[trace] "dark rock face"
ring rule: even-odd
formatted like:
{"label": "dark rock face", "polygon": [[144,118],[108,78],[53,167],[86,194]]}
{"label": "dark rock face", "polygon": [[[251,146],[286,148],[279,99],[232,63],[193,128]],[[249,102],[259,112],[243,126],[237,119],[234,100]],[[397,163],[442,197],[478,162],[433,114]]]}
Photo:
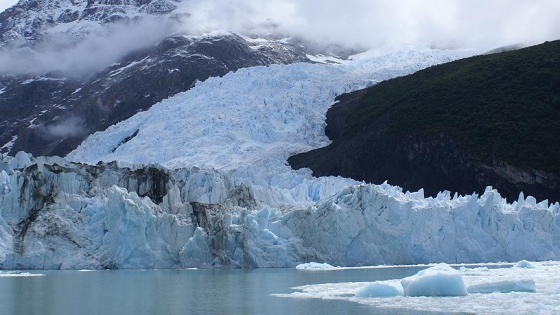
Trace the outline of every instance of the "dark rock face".
{"label": "dark rock face", "polygon": [[383,132],[391,118],[386,117],[356,134],[345,134],[347,113],[358,104],[359,97],[364,90],[341,96],[340,101],[328,111],[326,133],[333,142],[327,147],[290,157],[288,161],[293,168],[310,167],[315,176],[324,176],[337,175],[379,184],[386,180],[391,184],[401,186],[405,190],[416,191],[422,187],[427,195],[434,196],[439,192],[445,190],[461,194],[482,193],[486,186],[492,186],[510,201],[516,200],[521,191],[540,199],[548,199],[553,202],[560,200],[560,178],[537,170],[523,170],[498,161],[488,165],[463,152],[451,138],[443,134],[433,138],[415,136],[399,137],[387,135]]}
{"label": "dark rock face", "polygon": [[128,118],[162,100],[192,87],[195,81],[223,75],[230,71],[245,67],[302,61],[308,61],[301,47],[277,43],[257,48],[237,35],[223,35],[211,37],[192,37],[177,35],[165,39],[156,46],[133,53],[120,62],[86,79],[67,78],[55,73],[37,77],[31,76],[1,76],[0,81],[5,90],[0,96],[0,146],[8,142],[17,134],[17,140],[8,153],[13,154],[21,150],[38,155],[65,155],[79,145],[88,135]]}

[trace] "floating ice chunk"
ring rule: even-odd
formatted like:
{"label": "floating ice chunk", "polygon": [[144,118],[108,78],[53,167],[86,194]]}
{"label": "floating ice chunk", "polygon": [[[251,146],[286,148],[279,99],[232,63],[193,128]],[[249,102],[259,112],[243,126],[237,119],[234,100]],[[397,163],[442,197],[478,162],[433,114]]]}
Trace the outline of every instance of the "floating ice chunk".
{"label": "floating ice chunk", "polygon": [[416,275],[402,279],[401,283],[403,287],[405,296],[465,296],[468,294],[462,277],[459,271],[456,270],[446,264],[439,264],[430,268],[420,271]]}
{"label": "floating ice chunk", "polygon": [[296,269],[303,270],[332,270],[337,268],[327,263],[323,263],[309,262],[311,263],[306,263],[297,265],[296,268]]}
{"label": "floating ice chunk", "polygon": [[390,285],[376,282],[368,285],[363,288],[354,295],[359,298],[378,297],[390,297],[399,296],[403,294],[402,290]]}
{"label": "floating ice chunk", "polygon": [[45,276],[45,274],[34,274],[27,272],[17,272],[9,271],[7,272],[0,272],[0,277],[38,277]]}
{"label": "floating ice chunk", "polygon": [[522,260],[518,262],[514,265],[514,267],[527,269],[531,269],[535,268],[534,264],[531,263],[531,262],[524,260]]}
{"label": "floating ice chunk", "polygon": [[534,280],[516,280],[514,281],[501,281],[497,282],[485,283],[469,286],[467,290],[469,294],[470,293],[491,293],[498,292],[502,293],[519,292],[536,292],[536,289]]}

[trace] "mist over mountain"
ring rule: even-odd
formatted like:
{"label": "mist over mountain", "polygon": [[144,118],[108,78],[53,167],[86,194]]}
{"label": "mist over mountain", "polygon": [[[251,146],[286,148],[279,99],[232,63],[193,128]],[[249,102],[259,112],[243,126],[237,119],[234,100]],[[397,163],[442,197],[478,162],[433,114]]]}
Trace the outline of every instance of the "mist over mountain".
{"label": "mist over mountain", "polygon": [[388,45],[409,44],[423,44],[441,47],[495,47],[515,43],[533,44],[560,36],[560,23],[556,17],[560,9],[560,2],[549,0],[526,1],[520,0],[507,1],[499,0],[450,1],[440,0],[415,1],[411,0],[375,0],[324,1],[308,0],[276,0],[263,2],[252,0],[231,1],[221,0],[206,1],[196,0],[183,2],[182,6],[193,15],[187,24],[191,28],[206,30],[219,28],[243,32],[256,28],[264,19],[269,19],[277,23],[280,30],[291,36],[296,36],[319,42],[326,42],[370,48]]}
{"label": "mist over mountain", "polygon": [[285,64],[297,61],[309,61],[301,46],[276,39],[257,41],[225,31],[205,33],[181,31],[183,21],[191,16],[179,9],[177,2],[164,0],[130,2],[78,1],[57,0],[53,1],[24,0],[0,15],[0,110],[3,114],[0,120],[0,152],[14,154],[21,149],[37,155],[64,155],[73,149],[91,133],[102,130],[143,110],[163,99],[191,88],[195,82],[245,67],[278,63]]}
{"label": "mist over mountain", "polygon": [[[524,1],[520,0],[510,1],[495,0],[455,1],[430,0],[421,2],[410,0],[388,1],[351,0],[346,2],[305,0],[276,0],[263,2],[252,0],[231,1],[219,0],[206,1],[198,0],[181,1],[167,0],[131,2],[81,1],[58,0],[49,2],[38,0],[22,0],[15,6],[0,14],[0,48],[0,73],[45,73],[52,71],[80,73],[100,70],[132,51],[155,44],[167,36],[179,33],[196,35],[218,30],[223,30],[252,35],[298,38],[311,44],[321,46],[337,45],[360,50],[407,44],[424,45],[442,48],[481,47],[490,49],[511,44],[529,45],[560,37],[560,24],[555,13],[560,11],[560,3],[552,0]],[[5,47],[8,42],[14,44],[9,48]]]}

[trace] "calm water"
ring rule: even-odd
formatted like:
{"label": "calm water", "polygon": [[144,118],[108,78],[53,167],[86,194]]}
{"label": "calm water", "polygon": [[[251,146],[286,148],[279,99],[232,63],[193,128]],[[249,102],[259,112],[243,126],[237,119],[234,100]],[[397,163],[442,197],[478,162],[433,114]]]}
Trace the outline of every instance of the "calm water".
{"label": "calm water", "polygon": [[290,269],[220,270],[169,270],[147,271],[96,271],[90,272],[68,271],[47,271],[43,277],[0,277],[0,314],[58,314],[117,314],[121,315],[164,314],[261,314],[265,315],[306,314],[410,314],[403,311],[376,309],[370,307],[343,301],[328,301],[313,299],[298,299],[274,297],[269,294],[294,292],[291,287],[309,284],[384,280],[401,278],[415,274],[421,268],[388,268],[386,269],[369,269],[326,271],[305,271]]}

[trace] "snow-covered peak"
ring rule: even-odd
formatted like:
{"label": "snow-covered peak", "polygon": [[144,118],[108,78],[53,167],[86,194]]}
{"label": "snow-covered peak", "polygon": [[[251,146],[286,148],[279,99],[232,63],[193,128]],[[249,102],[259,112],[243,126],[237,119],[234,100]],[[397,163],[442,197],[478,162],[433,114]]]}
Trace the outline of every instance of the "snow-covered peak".
{"label": "snow-covered peak", "polygon": [[29,42],[33,43],[39,42],[48,36],[61,35],[68,37],[74,40],[82,40],[93,31],[101,29],[103,25],[118,22],[136,21],[148,16],[160,16],[171,12],[177,8],[177,2],[173,0],[135,1],[117,1],[99,0],[95,1],[75,0],[22,0],[15,5],[0,14],[0,46],[17,41]]}

